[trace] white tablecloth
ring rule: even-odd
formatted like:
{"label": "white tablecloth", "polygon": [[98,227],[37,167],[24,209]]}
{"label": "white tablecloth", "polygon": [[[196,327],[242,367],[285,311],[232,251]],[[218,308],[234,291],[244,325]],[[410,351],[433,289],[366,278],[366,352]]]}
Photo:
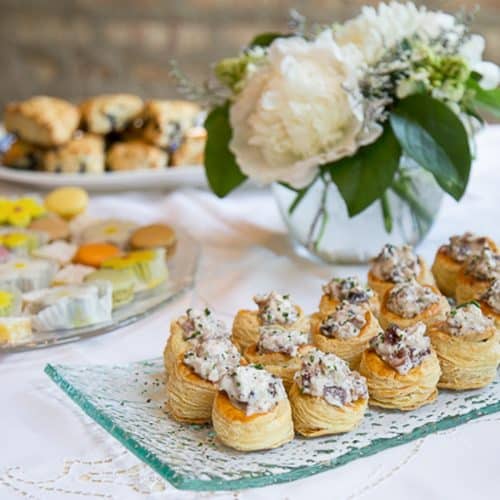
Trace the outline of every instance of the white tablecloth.
{"label": "white tablecloth", "polygon": [[[196,498],[285,499],[297,498],[332,499],[362,498],[367,499],[498,498],[500,414],[483,418],[449,431],[427,437],[303,480],[281,485],[232,493],[193,493],[176,490],[133,456],[79,410],[43,373],[45,363],[97,363],[116,364],[160,356],[167,337],[169,320],[193,305],[209,305],[228,318],[239,308],[250,306],[252,293],[272,288],[287,289],[306,310],[313,311],[318,301],[321,283],[334,273],[344,275],[354,272],[352,268],[333,268],[309,263],[294,256],[273,200],[268,192],[242,191],[222,201],[204,191],[187,189],[168,194],[132,193],[92,198],[91,212],[130,218],[145,223],[161,219],[183,228],[201,241],[203,253],[195,289],[143,321],[115,332],[80,342],[45,350],[0,356],[0,499],[32,498],[47,499],[111,498],[116,499],[158,498],[192,499]],[[489,235],[499,241],[500,129],[491,127],[480,134],[478,155],[467,194],[459,205],[447,197],[436,224],[418,252],[431,261],[435,248],[451,234],[468,229]]]}

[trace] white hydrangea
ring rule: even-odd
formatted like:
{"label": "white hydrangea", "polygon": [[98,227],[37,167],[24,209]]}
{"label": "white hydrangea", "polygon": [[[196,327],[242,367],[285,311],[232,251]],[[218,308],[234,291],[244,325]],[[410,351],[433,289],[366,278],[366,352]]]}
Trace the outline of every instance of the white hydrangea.
{"label": "white hydrangea", "polygon": [[353,46],[340,47],[334,42],[331,30],[326,30],[313,41],[307,41],[298,37],[276,39],[269,48],[267,64],[258,66],[248,78],[243,89],[236,97],[231,109],[230,117],[233,134],[230,146],[242,171],[251,178],[264,184],[280,181],[287,182],[297,189],[309,184],[315,176],[319,165],[353,154],[362,145],[375,141],[381,133],[381,126],[375,123],[365,123],[365,102],[358,87],[359,68],[361,61],[360,52]]}

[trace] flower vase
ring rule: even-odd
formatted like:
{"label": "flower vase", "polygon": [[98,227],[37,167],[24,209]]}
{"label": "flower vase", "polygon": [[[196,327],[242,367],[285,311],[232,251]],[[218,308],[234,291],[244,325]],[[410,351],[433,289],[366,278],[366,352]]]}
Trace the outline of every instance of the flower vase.
{"label": "flower vase", "polygon": [[292,207],[297,196],[296,192],[280,184],[273,184],[273,192],[292,241],[298,253],[330,264],[355,264],[364,263],[377,255],[383,245],[387,243],[417,245],[429,231],[438,213],[443,196],[443,192],[432,175],[404,155],[401,160],[401,164],[390,188],[382,199],[377,200],[360,213],[353,217],[349,217],[346,204],[335,184],[322,178],[318,178],[298,204]]}

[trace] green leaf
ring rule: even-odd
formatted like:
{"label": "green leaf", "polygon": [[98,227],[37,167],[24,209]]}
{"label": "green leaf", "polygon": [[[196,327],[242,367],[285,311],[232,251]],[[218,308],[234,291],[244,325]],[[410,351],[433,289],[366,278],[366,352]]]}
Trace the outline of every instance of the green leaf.
{"label": "green leaf", "polygon": [[393,227],[393,218],[387,190],[380,198],[382,214],[383,215],[384,225],[385,229],[388,234],[392,233]]}
{"label": "green leaf", "polygon": [[474,78],[469,78],[467,85],[469,89],[473,91],[472,105],[482,111],[488,112],[494,115],[495,117],[500,118],[500,88],[498,88],[487,90],[482,88]]}
{"label": "green leaf", "polygon": [[328,171],[332,180],[337,186],[347,206],[349,215],[352,217],[361,212],[384,194],[391,183],[395,173],[398,168],[401,150],[399,145],[390,127],[386,126],[382,135],[376,142],[360,148],[354,156],[348,157],[323,166],[322,169]]}
{"label": "green leaf", "polygon": [[402,100],[390,114],[390,123],[395,134],[405,153],[414,160],[422,167],[430,171],[434,176],[442,189],[458,200],[463,196],[468,182],[471,164],[471,155],[468,135],[462,123],[455,113],[443,103],[429,96],[423,95],[414,95]]}
{"label": "green leaf", "polygon": [[205,170],[208,182],[212,190],[217,196],[221,197],[225,196],[245,181],[246,177],[241,171],[236,161],[234,154],[229,150],[229,145],[232,135],[232,131],[229,120],[229,102],[223,105],[215,108],[208,114],[204,124],[207,131],[207,142],[205,148]]}
{"label": "green leaf", "polygon": [[253,47],[257,46],[264,47],[268,47],[275,39],[283,37],[287,37],[291,35],[288,35],[275,32],[267,32],[258,35],[250,42],[249,47]]}

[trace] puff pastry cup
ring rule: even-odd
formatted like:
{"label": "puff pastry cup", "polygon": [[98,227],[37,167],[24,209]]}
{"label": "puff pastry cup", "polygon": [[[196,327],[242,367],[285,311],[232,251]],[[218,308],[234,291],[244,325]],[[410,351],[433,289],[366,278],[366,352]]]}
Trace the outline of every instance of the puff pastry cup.
{"label": "puff pastry cup", "polygon": [[[355,372],[351,372],[346,363],[335,355],[323,353],[317,349],[304,356],[301,370],[297,372],[296,376],[289,393],[295,431],[305,437],[315,437],[325,435],[343,433],[350,431],[357,427],[363,418],[368,404],[368,394],[365,380]],[[315,385],[310,383],[316,378]]]}
{"label": "puff pastry cup", "polygon": [[380,306],[378,295],[369,287],[363,287],[355,276],[345,278],[334,278],[323,286],[323,294],[320,300],[319,309],[320,314],[327,315],[335,310],[338,305],[344,300],[354,304],[361,305],[369,307],[373,314],[378,317]]}
{"label": "puff pastry cup", "polygon": [[[424,335],[426,326],[421,323],[403,330],[395,326],[385,331],[379,340],[384,343],[389,340],[394,343],[395,351],[392,357],[384,356],[386,360],[382,359],[380,352],[376,350],[377,342],[372,341],[372,348],[363,353],[359,368],[359,373],[366,378],[369,395],[369,404],[378,407],[408,411],[416,409],[435,400],[438,393],[437,386],[441,373],[438,357],[431,347],[429,338]],[[416,346],[421,345],[417,350],[408,348],[408,344],[404,345],[405,337]],[[388,361],[393,362],[392,366]]]}
{"label": "puff pastry cup", "polygon": [[483,315],[479,306],[472,304],[468,304],[463,307],[452,311],[447,321],[434,325],[429,331],[430,338],[439,360],[442,373],[437,387],[455,390],[475,389],[485,387],[495,379],[499,360],[499,349],[500,335],[491,319]]}
{"label": "puff pastry cup", "polygon": [[455,298],[457,282],[457,276],[466,259],[472,255],[476,255],[481,252],[483,248],[487,247],[496,252],[497,250],[496,244],[489,237],[480,237],[466,231],[463,235],[450,237],[449,243],[440,247],[437,252],[432,266],[432,270],[437,286],[444,295]]}
{"label": "puff pastry cup", "polygon": [[[243,353],[249,345],[257,343],[259,339],[259,327],[266,325],[276,325],[290,330],[309,331],[309,319],[298,305],[292,304],[288,295],[281,295],[275,292],[272,292],[266,295],[255,296],[253,300],[260,303],[258,310],[240,310],[235,316],[232,327],[232,341]],[[266,318],[267,310],[271,309],[271,314]],[[281,312],[277,315],[276,312],[277,308],[282,308]]]}
{"label": "puff pastry cup", "polygon": [[380,326],[384,329],[388,328],[391,324],[395,324],[402,328],[406,328],[419,322],[429,325],[435,322],[444,320],[450,309],[447,299],[442,295],[436,287],[429,285],[421,285],[414,281],[408,281],[394,286],[386,292],[382,300],[381,304],[379,320]]}
{"label": "puff pastry cup", "polygon": [[370,340],[378,334],[380,330],[380,326],[378,321],[370,309],[366,308],[363,310],[365,323],[359,330],[358,334],[349,338],[341,338],[334,335],[329,337],[322,332],[322,326],[329,316],[334,318],[335,310],[329,315],[323,315],[319,312],[311,316],[311,330],[312,342],[317,348],[326,353],[333,353],[348,363],[351,369],[357,369],[361,358],[361,354],[368,348]]}
{"label": "puff pastry cup", "polygon": [[240,354],[228,339],[210,339],[204,342],[198,342],[188,351],[180,355],[170,372],[167,381],[167,397],[166,409],[174,419],[181,422],[198,424],[210,422],[214,398],[217,392],[217,387],[216,383],[227,371],[231,370],[240,363]]}
{"label": "puff pastry cup", "polygon": [[489,287],[484,294],[480,297],[479,302],[481,308],[484,314],[492,319],[495,323],[497,329],[500,330],[500,279],[492,281]]}
{"label": "puff pastry cup", "polygon": [[[292,440],[294,436],[291,408],[281,381],[265,370],[249,366],[241,366],[234,372],[226,375],[222,380],[220,386],[220,391],[216,394],[212,411],[212,423],[218,439],[227,446],[242,451],[253,451],[276,448]],[[274,394],[269,402],[263,401],[251,401],[252,396],[244,398],[248,401],[239,402],[227,394],[229,390],[234,396],[251,395],[250,386],[256,398],[263,397],[262,390],[272,389]],[[230,384],[234,385],[234,381],[240,384],[241,394],[236,394]]]}
{"label": "puff pastry cup", "polygon": [[480,254],[471,256],[460,269],[457,275],[456,286],[456,299],[459,304],[471,301],[480,297],[489,287],[494,279],[500,278],[500,254],[496,253],[488,248],[484,248]]}
{"label": "puff pastry cup", "polygon": [[368,286],[382,299],[386,292],[396,284],[411,279],[416,279],[419,283],[427,285],[435,285],[434,278],[426,263],[423,258],[414,254],[412,248],[407,245],[397,247],[391,244],[386,244],[376,258],[372,260],[372,265],[368,273]]}
{"label": "puff pastry cup", "polygon": [[261,365],[269,372],[282,379],[286,391],[288,392],[292,384],[294,375],[301,365],[301,356],[305,355],[313,348],[309,343],[309,334],[306,332],[292,331],[277,327],[268,327],[260,328],[260,337],[258,343],[249,345],[243,353],[245,360],[253,364]]}
{"label": "puff pastry cup", "polygon": [[228,338],[230,333],[223,322],[217,319],[211,310],[207,309],[204,310],[188,309],[185,314],[170,323],[170,334],[163,352],[164,365],[167,375],[175,365],[179,356],[189,349],[192,341],[205,340],[208,338]]}

